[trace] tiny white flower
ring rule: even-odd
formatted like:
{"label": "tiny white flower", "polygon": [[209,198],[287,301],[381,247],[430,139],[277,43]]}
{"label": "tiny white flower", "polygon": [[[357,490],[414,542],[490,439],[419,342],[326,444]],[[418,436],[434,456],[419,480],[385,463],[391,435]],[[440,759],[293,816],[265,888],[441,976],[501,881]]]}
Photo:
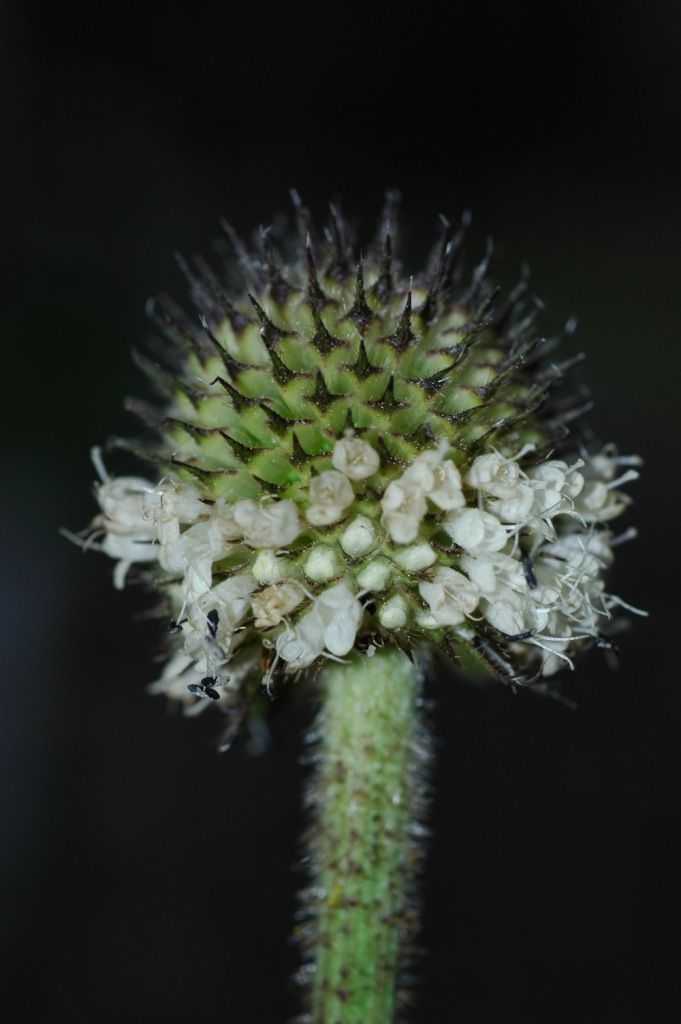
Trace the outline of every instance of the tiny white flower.
{"label": "tiny white flower", "polygon": [[258,584],[250,573],[239,573],[200,593],[188,594],[191,576],[187,575],[184,583],[187,624],[183,630],[185,652],[192,656],[196,667],[205,675],[216,675],[222,670],[231,650],[234,631],[248,611],[252,594]]}
{"label": "tiny white flower", "polygon": [[536,519],[550,520],[563,513],[571,512],[575,509],[574,500],[584,487],[584,477],[578,470],[583,464],[581,459],[570,468],[564,461],[552,460],[531,468],[528,472],[530,483],[534,491],[534,500],[531,515]]}
{"label": "tiny white flower", "polygon": [[315,643],[309,644],[300,636],[299,627],[303,622],[302,618],[296,628],[287,628],[277,637],[275,648],[278,656],[286,662],[289,670],[296,671],[306,668],[314,662],[322,653],[322,648]]}
{"label": "tiny white flower", "polygon": [[260,549],[252,566],[251,572],[258,583],[265,584],[270,584],[275,583],[281,580],[285,574],[285,570],[286,564],[284,558],[278,558],[275,552],[270,549]]}
{"label": "tiny white flower", "polygon": [[445,528],[455,543],[470,553],[485,553],[499,551],[507,543],[507,534],[505,529],[494,515],[479,509],[468,508],[463,510],[452,513],[445,522]]}
{"label": "tiny white flower", "polygon": [[265,629],[279,625],[283,618],[298,606],[303,600],[305,595],[302,587],[294,581],[273,584],[253,596],[251,600],[251,605],[255,618],[255,627]]}
{"label": "tiny white flower", "polygon": [[507,587],[527,593],[528,586],[522,563],[519,559],[499,552],[477,556],[466,554],[462,555],[459,563],[462,569],[479,588],[482,595],[488,597],[496,593],[500,587]]}
{"label": "tiny white flower", "polygon": [[[608,444],[600,452],[593,454],[584,453],[584,467],[582,471],[586,479],[597,479],[611,484],[620,471],[620,467],[642,467],[643,461],[639,455],[619,455],[614,445]],[[638,472],[631,475],[631,470],[627,470],[622,476],[628,480],[638,479]],[[615,485],[621,484],[625,480],[621,478]]]}
{"label": "tiny white flower", "polygon": [[189,618],[195,626],[205,632],[206,617],[210,611],[217,611],[218,615],[215,635],[219,642],[229,643],[232,632],[247,612],[251,602],[251,596],[258,585],[251,573],[238,573],[223,581],[201,595],[194,607],[189,610]]}
{"label": "tiny white flower", "polygon": [[411,572],[417,572],[427,568],[434,564],[437,559],[436,553],[429,543],[420,543],[403,548],[394,555],[394,560],[403,570]]}
{"label": "tiny white flower", "polygon": [[393,596],[383,603],[379,610],[378,615],[379,621],[382,626],[387,629],[398,629],[402,628],[407,624],[408,612],[406,601],[400,594]]}
{"label": "tiny white flower", "polygon": [[564,535],[553,542],[543,545],[537,554],[538,558],[548,560],[553,567],[560,569],[562,565],[565,572],[576,572],[595,579],[601,575],[604,570],[612,564],[613,556],[609,541],[611,536],[607,531],[588,533],[577,532]]}
{"label": "tiny white flower", "polygon": [[478,586],[461,573],[448,567],[437,567],[431,575],[431,581],[419,583],[419,592],[427,604],[436,623],[441,626],[450,625],[457,625],[474,610],[478,603],[480,596]]}
{"label": "tiny white flower", "polygon": [[461,477],[458,469],[451,460],[445,460],[434,469],[434,483],[427,496],[438,508],[448,511],[465,506],[465,499],[461,487]]}
{"label": "tiny white flower", "polygon": [[287,500],[267,502],[260,502],[249,499],[243,499],[234,503],[232,511],[235,522],[241,529],[244,542],[253,548],[278,548],[291,543],[300,534],[302,527],[299,519],[297,507],[293,501]]}
{"label": "tiny white flower", "polygon": [[324,649],[336,656],[342,656],[348,653],[354,645],[355,639],[363,614],[362,606],[356,596],[345,582],[341,582],[319,594],[313,604],[311,614],[322,630]]}
{"label": "tiny white flower", "polygon": [[530,618],[530,606],[528,600],[521,595],[509,589],[503,589],[488,605],[484,612],[484,616],[491,625],[501,632],[509,636],[515,636],[526,632],[532,625]]}
{"label": "tiny white flower", "polygon": [[494,451],[477,457],[472,464],[466,478],[470,486],[488,495],[503,499],[515,498],[517,486],[521,479],[521,471],[519,465],[514,459],[506,458]]}
{"label": "tiny white flower", "polygon": [[145,496],[153,490],[154,485],[144,479],[135,477],[120,477],[116,478],[108,478],[96,487],[96,496],[103,514],[95,519],[95,525],[101,526],[109,533],[124,535],[146,533],[148,537],[153,537],[153,527],[146,522],[144,511]]}
{"label": "tiny white flower", "polygon": [[389,483],[381,499],[382,511],[382,522],[394,543],[405,544],[413,542],[417,537],[421,521],[427,512],[427,506],[425,497],[421,490],[413,486],[409,487],[409,481],[398,480]]}
{"label": "tiny white flower", "polygon": [[123,589],[127,573],[133,563],[141,563],[154,561],[158,558],[159,549],[148,537],[131,535],[125,536],[113,533],[107,533],[101,544],[101,551],[118,561],[114,571],[113,580],[115,589],[119,590]]}
{"label": "tiny white flower", "polygon": [[311,580],[317,582],[325,582],[337,577],[340,573],[341,569],[337,555],[333,548],[326,546],[316,546],[310,550],[304,566],[305,575]]}
{"label": "tiny white flower", "polygon": [[299,620],[294,628],[284,630],[277,639],[276,648],[278,655],[288,662],[289,668],[296,670],[306,667],[325,652],[340,658],[352,650],[363,612],[361,604],[345,582],[341,582],[319,594],[306,614]]}
{"label": "tiny white flower", "polygon": [[183,533],[168,543],[160,545],[160,564],[167,572],[184,575],[183,585],[185,602],[193,602],[212,587],[212,564],[227,556],[232,548],[231,542],[225,540],[219,523],[212,518],[194,524]]}
{"label": "tiny white flower", "polygon": [[364,566],[357,576],[357,583],[361,590],[375,592],[383,590],[388,582],[392,572],[392,568],[389,562],[381,558],[372,560],[368,565]]}
{"label": "tiny white flower", "polygon": [[175,520],[184,524],[191,524],[200,518],[210,515],[211,508],[200,500],[199,493],[193,486],[175,481],[166,480],[148,490],[143,497],[144,517],[157,525]]}
{"label": "tiny white flower", "polygon": [[242,540],[243,534],[243,529],[236,520],[234,512],[236,504],[227,502],[223,498],[219,498],[214,504],[211,513],[211,519],[217,524],[225,540],[232,541],[238,541]]}
{"label": "tiny white flower", "polygon": [[351,484],[344,474],[335,470],[329,470],[321,473],[310,481],[309,490],[310,504],[305,516],[312,525],[319,526],[329,525],[338,521],[342,518],[345,510],[354,500],[354,494]]}
{"label": "tiny white flower", "polygon": [[200,683],[202,675],[197,669],[190,655],[181,650],[171,657],[165,665],[160,677],[148,686],[148,692],[152,694],[164,694],[168,699],[176,700],[185,705],[184,714],[195,714],[202,710],[206,702],[202,705],[188,689],[188,685]]}
{"label": "tiny white flower", "polygon": [[[598,480],[588,480],[582,492],[575,503],[575,511],[587,522],[607,522],[621,514],[631,502],[630,497],[623,492],[613,489],[613,483],[607,484]],[[633,475],[632,479],[639,475],[632,471]]]}
{"label": "tiny white flower", "polygon": [[333,467],[351,480],[364,480],[375,474],[380,467],[380,458],[378,453],[370,444],[356,437],[345,437],[337,442],[333,450],[332,461]]}
{"label": "tiny white flower", "polygon": [[417,488],[439,508],[448,511],[465,505],[465,499],[463,495],[461,477],[458,469],[453,462],[444,458],[449,446],[444,441],[437,448],[423,452],[417,456],[403,475],[402,480],[407,486]]}
{"label": "tiny white flower", "polygon": [[502,523],[517,524],[525,522],[531,513],[535,499],[535,492],[530,483],[518,483],[512,493],[507,497],[497,499],[489,502],[489,509]]}
{"label": "tiny white flower", "polygon": [[489,596],[496,591],[498,584],[497,572],[494,560],[490,557],[478,557],[464,553],[459,560],[459,564],[470,580],[476,584],[483,596]]}
{"label": "tiny white flower", "polygon": [[352,558],[356,558],[366,554],[374,547],[376,539],[373,525],[370,519],[365,516],[357,516],[347,525],[340,538],[340,545],[347,555]]}

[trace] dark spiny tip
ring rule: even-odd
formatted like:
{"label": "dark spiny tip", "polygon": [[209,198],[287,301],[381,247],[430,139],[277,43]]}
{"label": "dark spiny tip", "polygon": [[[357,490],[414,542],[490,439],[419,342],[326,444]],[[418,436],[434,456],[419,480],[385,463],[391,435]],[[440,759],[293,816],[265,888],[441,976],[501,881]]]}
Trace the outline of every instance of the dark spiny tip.
{"label": "dark spiny tip", "polygon": [[293,430],[292,435],[292,451],[290,456],[290,460],[293,466],[297,468],[309,461],[309,457],[301,445],[296,433]]}
{"label": "dark spiny tip", "polygon": [[334,203],[329,203],[330,215],[330,226],[327,236],[332,248],[332,258],[328,273],[333,277],[340,279],[346,278],[350,271],[346,226],[340,208]]}
{"label": "dark spiny tip", "polygon": [[263,308],[256,299],[253,294],[249,292],[248,297],[253,306],[261,326],[260,335],[269,351],[280,337],[285,333],[271,321]]}
{"label": "dark spiny tip", "polygon": [[258,400],[244,396],[241,392],[237,390],[231,382],[218,375],[210,383],[212,385],[219,383],[231,399],[235,409],[239,412],[251,405],[258,404]]}
{"label": "dark spiny tip", "polygon": [[274,378],[281,386],[285,385],[293,379],[301,375],[289,369],[278,354],[275,348],[271,347],[269,350],[269,354],[272,365],[272,370]]}
{"label": "dark spiny tip", "polygon": [[355,291],[353,304],[346,316],[352,320],[362,332],[369,322],[374,319],[375,315],[368,305],[365,292],[363,262],[360,258],[356,272]]}
{"label": "dark spiny tip", "polygon": [[249,323],[249,319],[236,310],[232,302],[207,261],[200,255],[194,255],[193,261],[205,284],[212,304],[229,322],[236,333]]}
{"label": "dark spiny tip", "polygon": [[241,363],[232,357],[226,348],[213,333],[210,329],[206,317],[200,314],[199,319],[206,336],[214,347],[231,376],[234,376],[246,368],[246,364]]}
{"label": "dark spiny tip", "polygon": [[330,334],[323,321],[319,308],[313,302],[310,305],[315,327],[315,333],[311,340],[311,342],[320,353],[327,354],[335,348],[342,345],[346,345],[346,342]]}
{"label": "dark spiny tip", "polygon": [[391,295],[393,290],[392,269],[392,244],[391,235],[387,233],[383,241],[383,251],[379,273],[379,275],[372,289],[375,295],[383,301],[387,300]]}
{"label": "dark spiny tip", "polygon": [[402,465],[403,463],[390,452],[383,437],[379,435],[374,443],[377,450],[380,456],[382,465]]}
{"label": "dark spiny tip", "polygon": [[415,379],[412,381],[430,395],[436,394],[448,385],[451,379],[451,374],[457,363],[455,363],[448,366],[428,377]]}
{"label": "dark spiny tip", "polygon": [[382,396],[378,399],[368,403],[370,405],[385,412],[391,412],[399,408],[404,408],[404,403],[397,401],[394,390],[395,384],[395,377],[392,373],[387,382],[387,384]]}
{"label": "dark spiny tip", "polygon": [[275,260],[272,242],[270,234],[271,228],[260,227],[260,238],[266,277],[270,287],[270,292],[276,303],[284,303],[292,293],[292,288],[285,279]]}
{"label": "dark spiny tip", "polygon": [[442,303],[450,281],[453,250],[453,245],[450,235],[450,225],[446,218],[440,214],[442,229],[441,238],[435,246],[429,262],[429,285],[427,295],[418,312],[426,324],[432,323],[437,317],[441,311]]}
{"label": "dark spiny tip", "polygon": [[326,303],[327,299],[320,285],[315,262],[309,232],[306,237],[305,252],[306,250],[307,277],[308,281],[307,290],[307,298],[314,308],[321,309]]}
{"label": "dark spiny tip", "polygon": [[363,380],[370,376],[382,373],[381,368],[375,366],[369,362],[365,344],[361,338],[359,346],[357,358],[353,364],[349,364],[349,368],[358,380]]}
{"label": "dark spiny tip", "polygon": [[249,448],[237,441],[223,430],[218,431],[231,449],[236,458],[243,463],[249,463],[258,450]]}
{"label": "dark spiny tip", "polygon": [[410,287],[408,293],[404,309],[399,321],[395,333],[388,338],[389,343],[400,352],[404,352],[415,339],[411,326],[412,304],[412,292]]}
{"label": "dark spiny tip", "polygon": [[309,396],[309,400],[323,412],[336,398],[329,392],[324,378],[322,372],[318,368],[315,378],[315,387],[313,393]]}
{"label": "dark spiny tip", "polygon": [[284,418],[267,404],[267,400],[259,400],[258,403],[266,417],[270,428],[272,432],[280,436],[285,435],[291,425],[290,421]]}
{"label": "dark spiny tip", "polygon": [[237,263],[246,282],[251,286],[256,286],[261,283],[258,278],[257,268],[246,247],[233,227],[225,218],[220,218],[220,225],[227,236],[237,259]]}
{"label": "dark spiny tip", "polygon": [[187,347],[194,351],[199,357],[203,357],[206,353],[202,335],[199,335],[198,330],[188,319],[182,310],[166,295],[149,298],[146,304],[146,313],[152,321],[170,341]]}

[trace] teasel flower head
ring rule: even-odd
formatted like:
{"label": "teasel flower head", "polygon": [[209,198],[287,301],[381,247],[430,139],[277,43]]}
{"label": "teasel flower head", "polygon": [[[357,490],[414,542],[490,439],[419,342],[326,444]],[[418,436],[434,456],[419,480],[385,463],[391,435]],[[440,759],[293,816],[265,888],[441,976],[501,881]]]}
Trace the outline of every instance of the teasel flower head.
{"label": "teasel flower head", "polygon": [[190,714],[214,703],[240,723],[263,683],[268,690],[359,651],[393,644],[410,655],[435,648],[468,671],[492,672],[515,686],[546,686],[545,680],[589,646],[608,646],[614,615],[625,603],[607,591],[606,578],[617,542],[612,523],[630,504],[621,487],[638,477],[638,459],[595,444],[582,422],[585,394],[566,380],[573,362],[560,363],[555,351],[562,337],[544,339],[534,326],[541,305],[530,296],[527,279],[502,297],[489,279],[490,251],[468,276],[463,274],[462,243],[467,220],[454,232],[446,222],[425,269],[418,274],[396,262],[396,197],[389,195],[375,243],[358,250],[340,213],[332,207],[330,224],[319,237],[297,196],[295,232],[261,231],[251,250],[225,225],[231,246],[222,270],[198,258],[191,267],[180,259],[195,310],[186,314],[167,299],[150,303],[150,315],[166,341],[161,362],[137,358],[164,398],[161,408],[131,402],[150,430],[144,442],[125,444],[151,467],[144,477],[111,477],[96,449],[98,513],[82,543],[115,558],[115,586],[136,578],[157,589],[171,626],[172,651],[153,689],[181,702]]}

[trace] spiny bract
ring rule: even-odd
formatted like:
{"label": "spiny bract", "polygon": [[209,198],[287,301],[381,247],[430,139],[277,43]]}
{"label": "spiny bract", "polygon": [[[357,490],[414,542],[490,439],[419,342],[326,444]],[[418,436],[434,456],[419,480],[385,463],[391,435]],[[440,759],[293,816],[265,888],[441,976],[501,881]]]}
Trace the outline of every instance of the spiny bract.
{"label": "spiny bract", "polygon": [[156,432],[152,444],[132,449],[159,467],[160,481],[109,476],[97,451],[99,515],[86,542],[118,560],[114,581],[121,588],[131,563],[148,563],[139,575],[163,593],[177,646],[155,688],[196,711],[213,701],[240,720],[258,687],[361,650],[392,642],[407,652],[432,644],[465,667],[492,670],[517,685],[550,676],[581,645],[603,645],[612,608],[623,603],[604,590],[603,573],[612,561],[613,537],[607,525],[629,502],[617,487],[636,476],[637,458],[620,458],[612,447],[589,453],[583,427],[575,441],[568,431],[585,409],[583,391],[555,397],[568,365],[551,360],[559,338],[543,339],[533,329],[539,303],[529,298],[525,279],[502,301],[488,280],[489,254],[463,283],[461,252],[465,223],[453,235],[446,224],[424,273],[408,280],[394,261],[395,197],[389,196],[376,242],[356,261],[345,222],[334,208],[324,237],[311,241],[309,216],[296,200],[297,231],[282,238],[291,255],[282,265],[265,230],[250,253],[226,224],[233,251],[224,281],[203,259],[184,269],[198,313],[195,322],[167,301],[152,304],[151,315],[169,342],[162,365],[138,358],[169,403],[162,412],[131,402]]}

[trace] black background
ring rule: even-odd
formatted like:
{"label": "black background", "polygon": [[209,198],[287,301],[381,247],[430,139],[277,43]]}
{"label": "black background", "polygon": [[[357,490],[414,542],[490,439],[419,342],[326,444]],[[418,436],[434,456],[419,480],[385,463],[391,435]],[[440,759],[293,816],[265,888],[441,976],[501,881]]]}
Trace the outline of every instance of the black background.
{"label": "black background", "polygon": [[620,671],[612,674],[594,652],[567,683],[579,711],[496,689],[474,690],[447,674],[430,682],[439,748],[433,842],[426,887],[425,960],[414,1019],[423,1024],[571,1021],[670,1021],[678,1018],[680,693],[677,665],[678,417],[679,117],[681,110],[681,19],[677,3],[566,5],[340,5],[202,8],[53,6],[51,12],[14,0],[0,9],[3,243],[2,250],[3,387],[2,391],[3,689],[1,890],[5,1020],[18,1021],[284,1021],[297,1006],[288,982],[297,958],[287,939],[294,902],[302,734],[311,710],[301,701],[273,719],[273,750],[265,757],[214,754],[215,718],[182,722],[143,692],[154,672],[155,624],[132,621],[149,606],[138,592],[113,593],[110,562],[82,555],[56,534],[60,524],[80,529],[93,515],[89,446],[136,427],[122,410],[122,396],[145,389],[129,360],[129,347],[146,343],[145,299],[158,289],[183,290],[171,253],[210,249],[222,213],[245,231],[272,218],[295,185],[318,216],[333,195],[372,230],[386,185],[403,191],[408,263],[417,269],[439,214],[473,209],[472,258],[494,233],[506,284],[528,260],[552,331],[574,312],[581,322],[573,347],[585,348],[597,432],[647,461],[632,514],[641,539],[620,551],[613,590],[652,613],[623,639]]}

